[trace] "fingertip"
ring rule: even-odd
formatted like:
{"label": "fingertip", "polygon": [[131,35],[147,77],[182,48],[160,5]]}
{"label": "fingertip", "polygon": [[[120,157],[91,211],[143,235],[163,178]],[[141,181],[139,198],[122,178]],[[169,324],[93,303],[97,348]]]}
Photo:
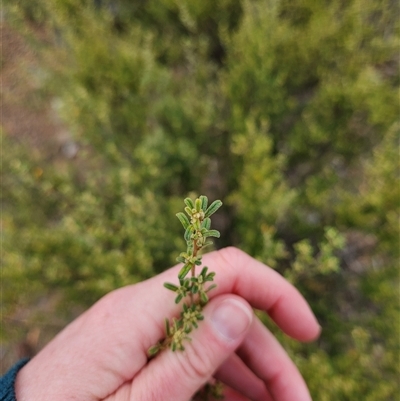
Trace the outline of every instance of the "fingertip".
{"label": "fingertip", "polygon": [[305,324],[299,325],[298,330],[291,336],[302,342],[307,343],[312,342],[319,338],[321,331],[321,327],[318,322],[311,310],[310,311],[310,315],[307,322],[305,319]]}
{"label": "fingertip", "polygon": [[279,298],[268,312],[271,318],[291,337],[303,342],[307,342],[314,341],[320,335],[320,326],[315,316],[308,303],[296,288],[292,286],[287,293]]}
{"label": "fingertip", "polygon": [[219,297],[213,300],[212,310],[210,316],[210,322],[214,331],[219,338],[226,342],[236,341],[241,338],[244,338],[245,332],[249,329],[253,319],[253,313],[249,304],[238,296],[230,295]]}
{"label": "fingertip", "polygon": [[305,342],[312,342],[316,340],[320,337],[322,331],[322,327],[318,322],[314,330],[314,333],[311,335],[310,336],[308,340],[305,340]]}

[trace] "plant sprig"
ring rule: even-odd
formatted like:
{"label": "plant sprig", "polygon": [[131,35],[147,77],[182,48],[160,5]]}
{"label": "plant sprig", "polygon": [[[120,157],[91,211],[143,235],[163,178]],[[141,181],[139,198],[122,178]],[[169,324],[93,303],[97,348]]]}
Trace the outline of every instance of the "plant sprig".
{"label": "plant sprig", "polygon": [[179,284],[164,283],[164,287],[175,293],[175,304],[182,302],[182,309],[179,317],[165,320],[165,339],[150,348],[148,352],[150,356],[154,356],[162,350],[169,348],[173,351],[178,350],[184,351],[184,342],[191,340],[189,333],[198,327],[198,322],[204,319],[202,311],[209,299],[208,294],[217,284],[209,284],[214,281],[215,273],[209,272],[207,266],[202,267],[200,273],[196,274],[196,267],[202,266],[202,258],[201,251],[212,243],[209,238],[214,237],[219,238],[219,231],[211,229],[211,221],[210,216],[216,212],[222,205],[221,201],[217,200],[208,205],[208,198],[202,195],[194,201],[188,197],[184,201],[186,214],[181,212],[176,214],[185,230],[184,237],[188,248],[178,256],[177,261],[184,264],[178,274]]}

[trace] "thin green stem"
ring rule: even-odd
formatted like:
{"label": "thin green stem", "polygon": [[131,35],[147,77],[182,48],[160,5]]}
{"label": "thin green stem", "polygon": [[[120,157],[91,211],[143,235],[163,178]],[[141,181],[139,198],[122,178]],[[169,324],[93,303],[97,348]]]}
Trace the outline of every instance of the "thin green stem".
{"label": "thin green stem", "polygon": [[[196,257],[197,255],[198,249],[196,241],[197,240],[193,240],[193,256]],[[191,270],[191,277],[194,278],[195,276],[196,270],[196,266],[197,265],[193,264]],[[190,292],[190,299],[192,305],[194,303],[193,294],[194,293]]]}

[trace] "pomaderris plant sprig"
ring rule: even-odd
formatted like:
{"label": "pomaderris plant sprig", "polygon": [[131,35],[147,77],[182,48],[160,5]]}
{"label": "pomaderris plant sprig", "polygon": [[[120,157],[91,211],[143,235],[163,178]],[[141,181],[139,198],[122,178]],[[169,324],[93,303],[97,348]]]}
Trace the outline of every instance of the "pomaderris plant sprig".
{"label": "pomaderris plant sprig", "polygon": [[216,212],[222,205],[222,201],[216,200],[209,207],[207,196],[201,196],[194,201],[187,197],[184,201],[186,214],[181,212],[176,215],[182,224],[185,230],[184,236],[187,246],[186,252],[182,252],[176,260],[184,264],[179,272],[178,277],[179,284],[164,283],[164,287],[174,292],[176,305],[182,302],[182,310],[178,318],[165,319],[165,339],[149,349],[149,355],[153,356],[163,349],[170,348],[174,350],[184,350],[184,342],[191,339],[189,335],[193,329],[198,328],[198,322],[203,320],[202,310],[209,300],[208,292],[217,286],[211,283],[214,279],[215,273],[209,271],[205,265],[197,275],[196,268],[200,268],[202,264],[202,258],[201,251],[207,246],[213,244],[208,238],[213,237],[219,238],[220,234],[217,230],[212,230],[210,216]]}

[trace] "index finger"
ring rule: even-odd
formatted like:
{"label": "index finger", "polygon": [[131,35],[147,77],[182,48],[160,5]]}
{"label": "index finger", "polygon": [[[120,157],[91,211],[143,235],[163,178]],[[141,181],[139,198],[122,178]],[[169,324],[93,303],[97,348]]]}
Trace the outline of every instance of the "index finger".
{"label": "index finger", "polygon": [[[309,341],[314,339],[319,335],[320,327],[311,309],[306,301],[296,288],[283,278],[280,274],[236,248],[230,247],[218,251],[212,252],[203,256],[203,265],[209,267],[210,271],[216,272],[215,280],[217,287],[208,293],[211,298],[221,294],[230,293],[238,295],[245,299],[255,308],[267,311],[270,316],[286,334],[301,341]],[[149,280],[159,289],[165,281],[177,282],[177,274],[182,265],[179,265]],[[161,312],[160,318],[163,319],[167,310]],[[158,308],[159,312],[164,308]],[[167,302],[163,304],[167,307]]]}

